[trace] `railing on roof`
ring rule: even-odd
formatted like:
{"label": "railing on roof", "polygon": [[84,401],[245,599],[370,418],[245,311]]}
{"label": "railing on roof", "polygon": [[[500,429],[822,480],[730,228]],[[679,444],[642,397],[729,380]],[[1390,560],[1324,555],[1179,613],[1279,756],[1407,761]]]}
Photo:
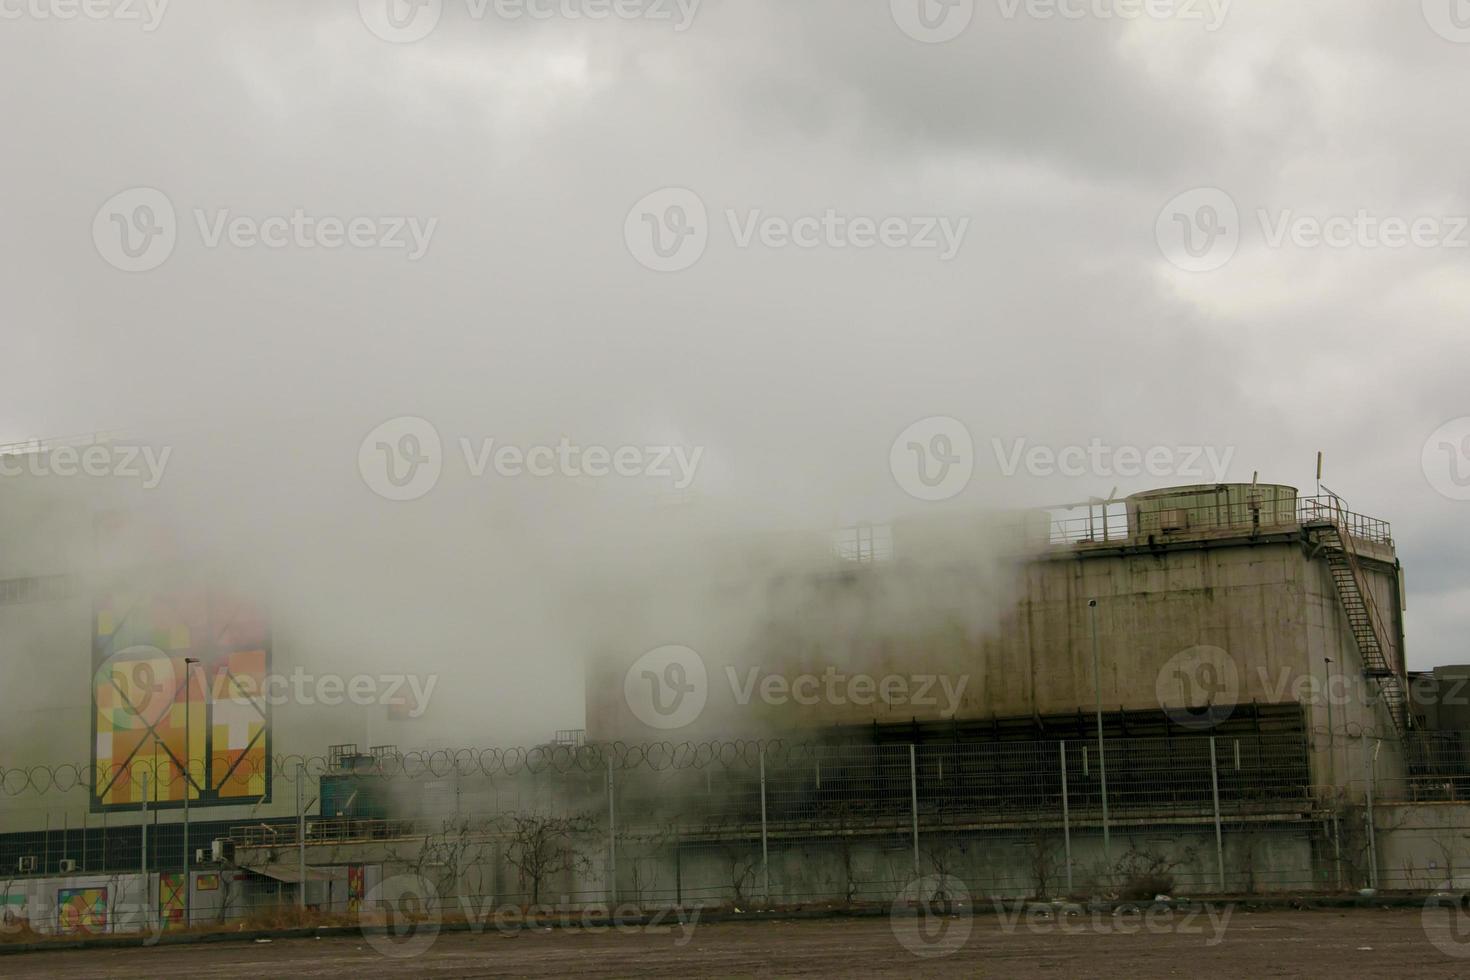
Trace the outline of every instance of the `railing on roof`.
{"label": "railing on roof", "polygon": [[[1123,541],[1130,537],[1130,518],[1126,503],[1121,500],[1100,504],[1079,505],[1057,509],[1048,509],[1051,514],[1049,545],[1066,545]],[[1087,506],[1088,516],[1060,518],[1056,516],[1058,510],[1073,511],[1082,506]]]}
{"label": "railing on roof", "polygon": [[[1196,505],[1150,507],[1142,516],[1124,500],[1105,500],[1043,508],[1015,516],[999,516],[988,532],[1012,553],[1022,554],[1076,546],[1126,542],[1156,534],[1267,529],[1279,531],[1332,523],[1353,539],[1393,548],[1392,528],[1389,522],[1347,510],[1341,499],[1331,495],[1297,498],[1287,495],[1221,501],[1213,488],[1198,494],[1202,502]],[[860,564],[890,561],[897,556],[892,525],[857,525],[834,532],[834,552],[841,561]]]}
{"label": "railing on roof", "polygon": [[1300,523],[1304,525],[1334,523],[1351,536],[1360,540],[1391,547],[1393,543],[1392,530],[1389,522],[1359,514],[1346,509],[1342,501],[1334,496],[1325,495],[1318,497],[1301,498],[1298,509]]}
{"label": "railing on roof", "polygon": [[[1325,496],[1298,498],[1294,510],[1283,513],[1268,501],[1254,514],[1248,505],[1223,508],[1178,508],[1187,515],[1188,531],[1224,530],[1256,527],[1283,528],[1333,522],[1357,540],[1393,547],[1392,529],[1389,522],[1347,510],[1339,498]],[[1081,505],[1059,509],[1068,512],[1087,507],[1090,514],[1080,517],[1057,517],[1058,509],[1051,510],[1049,543],[1054,546],[1114,542],[1123,542],[1142,533],[1135,526],[1137,518],[1123,501],[1103,504]]]}

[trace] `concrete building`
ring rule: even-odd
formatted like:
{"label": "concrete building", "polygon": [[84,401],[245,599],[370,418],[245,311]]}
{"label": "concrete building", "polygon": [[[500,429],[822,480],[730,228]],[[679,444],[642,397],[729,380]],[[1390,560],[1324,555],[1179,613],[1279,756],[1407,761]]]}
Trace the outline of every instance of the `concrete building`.
{"label": "concrete building", "polygon": [[[1277,731],[1395,736],[1426,720],[1408,709],[1401,570],[1388,523],[1352,513],[1334,498],[1301,499],[1295,489],[1272,484],[1161,489],[1092,508],[1086,518],[1056,518],[1045,512],[1007,518],[917,521],[894,525],[887,560],[853,563],[811,582],[778,584],[767,599],[768,625],[755,642],[737,648],[695,635],[680,641],[698,654],[708,684],[707,703],[696,719],[673,726],[632,709],[641,682],[627,677],[639,652],[593,662],[587,690],[590,741],[684,740],[755,732],[883,739],[985,737],[1042,738],[1089,731],[1100,699],[1106,728],[1117,735],[1250,727],[1265,719]],[[991,611],[985,620],[966,623],[958,616],[893,626],[892,596],[957,589]],[[1360,770],[1360,758],[1313,740],[1312,780],[1323,785]],[[874,678],[866,698],[822,683],[835,671]],[[942,552],[954,559],[930,563],[924,556]],[[922,698],[919,678],[936,678]],[[1093,629],[1102,673],[1094,671]]]}

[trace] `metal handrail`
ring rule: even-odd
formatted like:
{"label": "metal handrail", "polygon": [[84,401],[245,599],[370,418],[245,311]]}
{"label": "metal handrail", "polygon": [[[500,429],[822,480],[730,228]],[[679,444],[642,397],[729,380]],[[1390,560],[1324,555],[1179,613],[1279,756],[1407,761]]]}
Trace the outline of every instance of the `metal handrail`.
{"label": "metal handrail", "polygon": [[1298,502],[1299,522],[1305,525],[1312,524],[1331,523],[1354,538],[1391,547],[1393,543],[1392,530],[1389,522],[1354,512],[1347,509],[1340,498],[1330,495],[1300,498]]}
{"label": "metal handrail", "polygon": [[[1293,521],[1271,520],[1270,507],[1262,509],[1263,526],[1280,528],[1325,523],[1332,523],[1357,540],[1393,547],[1392,525],[1387,521],[1347,510],[1338,498],[1324,495],[1297,499]],[[1111,514],[1105,523],[1099,516],[1068,518],[1051,517],[1049,531],[1051,545],[1123,541],[1138,536],[1137,515],[1131,510],[1123,515]],[[1186,508],[1191,518],[1191,531],[1253,526],[1251,521],[1232,518],[1222,520],[1212,519],[1208,510]]]}
{"label": "metal handrail", "polygon": [[[407,819],[365,818],[327,818],[307,817],[306,843],[341,843],[387,839],[414,835],[415,822]],[[264,823],[232,827],[227,834],[237,847],[258,848],[272,848],[298,844],[296,823],[283,823]]]}

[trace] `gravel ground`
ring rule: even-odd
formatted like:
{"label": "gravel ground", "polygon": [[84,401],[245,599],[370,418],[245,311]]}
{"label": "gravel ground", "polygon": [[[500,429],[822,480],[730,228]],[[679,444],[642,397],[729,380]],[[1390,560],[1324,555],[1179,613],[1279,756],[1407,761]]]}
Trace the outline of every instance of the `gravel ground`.
{"label": "gravel ground", "polygon": [[[542,930],[505,934],[491,928],[481,934],[443,933],[414,958],[390,958],[360,937],[21,954],[0,958],[0,975],[12,978],[105,978],[170,976],[250,980],[263,978],[512,977],[907,977],[1188,977],[1204,975],[1253,977],[1470,976],[1470,936],[1451,931],[1450,910],[1250,911],[1222,910],[1149,922],[1141,917],[1011,920],[993,915],[943,920],[940,931],[925,935],[918,920],[875,918],[707,924],[663,931]],[[910,947],[949,954],[919,958]]]}

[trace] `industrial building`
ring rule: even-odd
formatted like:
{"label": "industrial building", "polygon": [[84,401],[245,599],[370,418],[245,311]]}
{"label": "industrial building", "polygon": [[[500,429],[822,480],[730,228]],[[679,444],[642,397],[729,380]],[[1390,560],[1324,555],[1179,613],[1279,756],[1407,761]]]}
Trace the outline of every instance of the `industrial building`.
{"label": "industrial building", "polygon": [[[1470,764],[1461,745],[1459,700],[1442,697],[1467,670],[1442,667],[1426,677],[1406,671],[1404,578],[1389,523],[1352,512],[1341,499],[1266,483],[1167,488],[1073,510],[908,521],[862,532],[820,564],[764,582],[756,636],[682,635],[593,657],[588,665],[586,734],[524,753],[414,754],[413,747],[343,742],[362,728],[355,715],[261,703],[250,686],[296,665],[264,602],[191,582],[130,517],[143,503],[111,495],[100,507],[95,487],[38,488],[21,480],[0,484],[0,635],[7,657],[0,805],[0,899],[11,913],[61,929],[103,920],[123,929],[117,902],[142,890],[165,918],[238,915],[250,903],[299,900],[340,912],[358,909],[376,883],[408,872],[481,897],[555,893],[571,903],[634,896],[640,902],[804,901],[815,896],[881,897],[924,870],[942,869],[988,891],[1024,895],[1059,887],[1063,844],[1068,891],[1103,886],[1142,860],[1163,860],[1188,890],[1334,889],[1396,875],[1397,864],[1437,874],[1430,854],[1461,821]],[[702,709],[672,726],[638,711],[631,697],[639,657],[673,639],[700,658]],[[518,855],[529,820],[564,840],[556,862],[530,871]],[[876,613],[907,597],[936,594],[953,616],[898,623]],[[799,681],[839,673],[874,678],[864,695],[833,697]],[[1373,786],[1383,786],[1379,807],[1408,807],[1375,834]],[[214,894],[228,882],[252,900],[232,907]],[[185,841],[185,760],[195,774]],[[134,682],[164,699],[140,709]]]}
{"label": "industrial building", "polygon": [[[905,741],[1074,736],[1091,732],[1099,701],[1106,732],[1117,736],[1259,728],[1288,733],[1327,732],[1329,705],[1337,732],[1395,737],[1425,725],[1430,705],[1410,706],[1405,660],[1403,577],[1388,522],[1353,513],[1336,497],[1300,498],[1294,488],[1269,484],[1170,488],[1138,494],[1116,504],[1088,505],[1085,518],[1045,511],[1013,516],[912,521],[891,527],[886,555],[840,567],[786,599],[787,582],[770,588],[770,627],[753,647],[732,650],[694,636],[680,641],[701,654],[708,678],[708,702],[698,721],[673,731],[642,722],[624,696],[624,674],[640,652],[594,662],[587,690],[589,739],[627,742],[708,737],[744,732]],[[966,678],[957,703],[819,698],[811,705],[742,699],[726,678],[746,678],[750,669],[786,677],[820,674],[832,664],[873,676]],[[947,588],[967,574],[975,583],[975,604],[987,602],[983,587],[1003,596],[1001,609],[978,631],[942,621],[899,632],[861,618],[897,579],[908,589]],[[1332,784],[1334,761],[1323,744],[1312,758],[1313,782]],[[940,547],[982,556],[971,564],[915,561]],[[1179,724],[1188,712],[1207,712],[1208,726]],[[1093,631],[1100,647],[1101,674],[1094,673]],[[1335,766],[1357,767],[1361,761],[1338,754]]]}

